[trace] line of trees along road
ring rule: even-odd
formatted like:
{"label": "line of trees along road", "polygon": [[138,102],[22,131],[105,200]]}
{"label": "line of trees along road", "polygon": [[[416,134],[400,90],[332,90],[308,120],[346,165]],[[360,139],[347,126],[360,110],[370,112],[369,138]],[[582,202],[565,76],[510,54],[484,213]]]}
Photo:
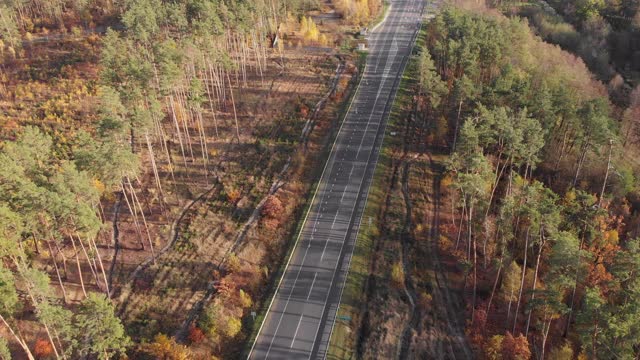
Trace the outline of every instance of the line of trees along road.
{"label": "line of trees along road", "polygon": [[[70,148],[61,148],[50,135],[35,127],[25,127],[15,140],[3,143],[0,155],[0,320],[28,358],[53,355],[57,358],[75,358],[87,355],[106,359],[125,351],[130,343],[109,299],[113,292],[109,269],[104,265],[96,242],[105,223],[102,200],[115,192],[132,215],[141,246],[156,255],[142,204],[136,193],[143,171],[152,174],[162,208],[167,195],[166,179],[183,179],[197,173],[215,176],[207,143],[212,140],[240,141],[243,129],[238,119],[233,89],[246,87],[249,71],[261,77],[266,70],[268,49],[289,14],[300,15],[311,3],[303,0],[212,1],[206,0],[165,1],[155,0],[97,1],[12,1],[0,3],[0,48],[3,56],[21,57],[22,36],[36,24],[61,24],[64,14],[75,13],[89,22],[96,12],[118,16],[122,25],[118,31],[109,29],[103,37],[97,111],[98,122],[73,132]],[[18,309],[23,305],[32,308],[36,322],[46,332],[47,340],[33,351],[20,326],[24,312]],[[76,269],[83,299],[80,304],[70,301],[66,285],[68,259]],[[231,131],[225,131],[217,122],[216,113],[222,110],[233,112],[234,123]],[[205,131],[204,111],[213,114],[213,134]],[[0,357],[9,358],[6,339],[0,340]],[[58,297],[49,281],[56,281],[63,296]],[[44,271],[45,261],[54,269],[52,277]],[[93,283],[102,294],[91,293],[87,282]],[[64,255],[70,247],[74,255],[70,260]],[[172,153],[171,144],[177,144],[178,154]]]}
{"label": "line of trees along road", "polygon": [[452,222],[447,227],[450,241],[443,247],[456,256],[465,278],[470,338],[490,359],[565,358],[579,355],[591,358],[634,358],[640,355],[640,307],[639,278],[635,273],[640,264],[636,201],[638,189],[632,165],[622,157],[619,123],[608,100],[606,88],[596,81],[579,59],[535,37],[525,21],[505,18],[494,13],[479,14],[448,8],[427,24],[425,48],[420,55],[421,114],[434,124],[434,139],[453,150],[448,164],[450,189],[453,195]]}

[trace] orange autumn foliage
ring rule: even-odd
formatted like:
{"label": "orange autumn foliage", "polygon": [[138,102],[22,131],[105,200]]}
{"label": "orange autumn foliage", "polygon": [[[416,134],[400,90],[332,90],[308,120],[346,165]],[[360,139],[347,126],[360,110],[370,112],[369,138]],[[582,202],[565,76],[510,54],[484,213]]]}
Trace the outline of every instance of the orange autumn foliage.
{"label": "orange autumn foliage", "polygon": [[54,353],[53,348],[49,340],[45,339],[37,339],[35,345],[34,350],[34,354],[39,358],[45,358],[50,356]]}
{"label": "orange autumn foliage", "polygon": [[264,217],[269,218],[276,219],[281,215],[284,208],[280,199],[273,195],[270,195],[265,202],[261,212]]}
{"label": "orange autumn foliage", "polygon": [[589,275],[587,279],[588,284],[592,286],[597,286],[601,288],[603,293],[604,294],[608,293],[609,290],[606,284],[613,280],[613,275],[608,272],[604,264],[600,262],[596,263],[597,264],[592,264],[589,268]]}
{"label": "orange autumn foliage", "polygon": [[527,339],[521,334],[515,337],[508,331],[502,342],[502,360],[528,360],[531,356],[531,352],[529,348],[529,344]]}
{"label": "orange autumn foliage", "polygon": [[602,236],[589,247],[589,250],[593,256],[593,262],[590,263],[587,281],[591,286],[597,286],[601,288],[603,293],[607,294],[609,291],[607,284],[613,280],[613,276],[607,269],[607,268],[615,258],[616,254],[620,251],[618,230],[609,230],[603,232]]}
{"label": "orange autumn foliage", "polygon": [[189,333],[188,338],[191,343],[195,343],[196,344],[202,342],[206,337],[203,331],[199,328],[195,326],[192,326],[189,331]]}

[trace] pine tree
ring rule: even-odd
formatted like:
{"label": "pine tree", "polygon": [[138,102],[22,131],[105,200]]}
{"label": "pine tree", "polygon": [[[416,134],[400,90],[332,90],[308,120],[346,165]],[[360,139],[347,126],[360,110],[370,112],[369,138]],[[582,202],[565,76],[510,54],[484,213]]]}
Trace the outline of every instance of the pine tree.
{"label": "pine tree", "polygon": [[113,303],[103,295],[99,295],[91,292],[86,299],[82,302],[79,310],[75,318],[74,325],[80,335],[80,339],[78,345],[78,353],[83,356],[94,355],[101,359],[108,360],[114,355],[125,351],[129,345],[130,341],[119,318],[115,316]]}

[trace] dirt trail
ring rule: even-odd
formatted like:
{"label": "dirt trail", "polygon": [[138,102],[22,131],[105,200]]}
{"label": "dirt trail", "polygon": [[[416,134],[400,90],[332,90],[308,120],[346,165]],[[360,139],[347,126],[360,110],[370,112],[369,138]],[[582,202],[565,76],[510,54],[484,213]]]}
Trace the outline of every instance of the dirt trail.
{"label": "dirt trail", "polygon": [[[366,358],[367,351],[366,347],[369,343],[370,338],[372,334],[376,319],[379,315],[377,305],[375,301],[379,295],[380,286],[385,286],[377,282],[379,269],[385,265],[378,262],[384,259],[382,255],[386,244],[380,239],[374,242],[374,247],[370,266],[369,275],[366,280],[364,289],[365,295],[360,312],[362,316],[358,330],[358,338],[356,352],[356,359],[361,359]],[[399,174],[399,164],[391,164],[388,186],[385,190],[384,203],[381,207],[375,223],[384,228],[384,224],[388,224],[389,210],[392,206],[392,198],[395,191]]]}
{"label": "dirt trail", "polygon": [[[441,182],[445,169],[440,159],[433,159],[442,153],[442,149],[432,145],[428,138],[430,121],[419,116],[418,104],[414,101],[404,124],[404,139],[402,147],[402,194],[405,206],[405,219],[401,236],[402,244],[402,259],[405,275],[405,291],[407,295],[407,302],[410,307],[409,320],[406,324],[400,340],[398,359],[403,360],[426,357],[440,359],[470,359],[474,357],[465,335],[464,308],[460,293],[453,290],[439,255],[440,221],[443,216],[440,212],[441,200]],[[420,293],[431,294],[431,311],[427,313],[423,305],[417,306]],[[417,224],[428,226],[428,232],[420,234],[416,229]]]}
{"label": "dirt trail", "polygon": [[[149,267],[153,262],[166,253],[171,250],[179,239],[183,224],[183,221],[193,214],[193,210],[199,202],[205,200],[212,191],[219,187],[219,181],[216,175],[211,187],[193,200],[185,204],[181,210],[179,215],[172,223],[168,242],[154,256],[150,256],[146,259],[137,265],[133,272],[129,276],[127,282],[123,284],[120,293],[118,311],[119,317],[126,313],[129,303],[129,296],[132,292],[135,281],[145,269]],[[114,238],[117,239],[117,212],[114,218]],[[115,264],[116,252],[113,263]],[[118,204],[119,209],[121,200]],[[112,296],[114,291],[112,288]],[[116,240],[116,247],[118,243]]]}
{"label": "dirt trail", "polygon": [[428,242],[429,249],[427,253],[429,262],[432,266],[435,283],[431,290],[436,319],[434,319],[440,334],[436,340],[437,356],[441,359],[473,359],[473,353],[466,339],[464,331],[464,310],[461,306],[461,302],[458,295],[453,293],[449,288],[448,281],[443,269],[439,254],[438,243],[439,236],[441,192],[441,180],[444,169],[443,165],[434,161],[432,156],[428,154],[433,180],[432,190],[433,208],[431,212],[431,227]]}
{"label": "dirt trail", "polygon": [[410,307],[410,320],[405,326],[400,343],[400,350],[398,358],[402,360],[410,358],[410,352],[412,332],[417,329],[420,321],[420,311],[416,308],[417,296],[411,272],[413,267],[409,254],[411,254],[414,240],[412,233],[412,206],[409,188],[409,178],[411,161],[404,161],[402,176],[402,192],[405,205],[405,220],[401,235],[402,243],[402,261],[405,277],[405,291]]}
{"label": "dirt trail", "polygon": [[[405,285],[406,301],[409,308],[409,319],[406,323],[399,344],[398,359],[402,360],[423,358],[446,359],[474,359],[473,352],[468,343],[464,331],[464,311],[460,294],[452,290],[439,255],[438,241],[440,236],[439,231],[441,216],[440,210],[441,202],[441,181],[444,171],[444,166],[433,159],[430,152],[426,152],[422,162],[416,159],[416,164],[422,164],[422,171],[418,170],[419,166],[415,165],[412,173],[412,160],[402,159],[401,187],[405,208],[405,219],[401,237],[402,243],[402,252],[401,257],[405,273]],[[425,313],[422,307],[418,305],[418,291],[428,292],[431,296],[431,311]],[[413,225],[417,223],[424,219],[424,225],[429,224],[429,229],[421,246]],[[420,269],[427,270],[428,275],[417,282],[413,271],[424,274]],[[421,190],[415,194],[411,192],[412,183]],[[415,256],[417,252],[424,254],[422,258]],[[419,215],[421,208],[424,212],[424,218]],[[420,175],[420,179],[412,178]]]}

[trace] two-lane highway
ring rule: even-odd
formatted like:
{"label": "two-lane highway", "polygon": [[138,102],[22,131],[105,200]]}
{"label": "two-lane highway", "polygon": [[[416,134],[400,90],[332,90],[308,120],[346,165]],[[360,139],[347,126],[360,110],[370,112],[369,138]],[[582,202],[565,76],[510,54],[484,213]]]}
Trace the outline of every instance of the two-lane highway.
{"label": "two-lane highway", "polygon": [[249,359],[325,359],[331,334],[368,192],[384,134],[386,122],[399,82],[422,19],[424,0],[392,0],[386,20],[372,32],[369,38],[369,54],[363,75],[349,110],[338,133],[301,233],[272,303],[249,355]]}

